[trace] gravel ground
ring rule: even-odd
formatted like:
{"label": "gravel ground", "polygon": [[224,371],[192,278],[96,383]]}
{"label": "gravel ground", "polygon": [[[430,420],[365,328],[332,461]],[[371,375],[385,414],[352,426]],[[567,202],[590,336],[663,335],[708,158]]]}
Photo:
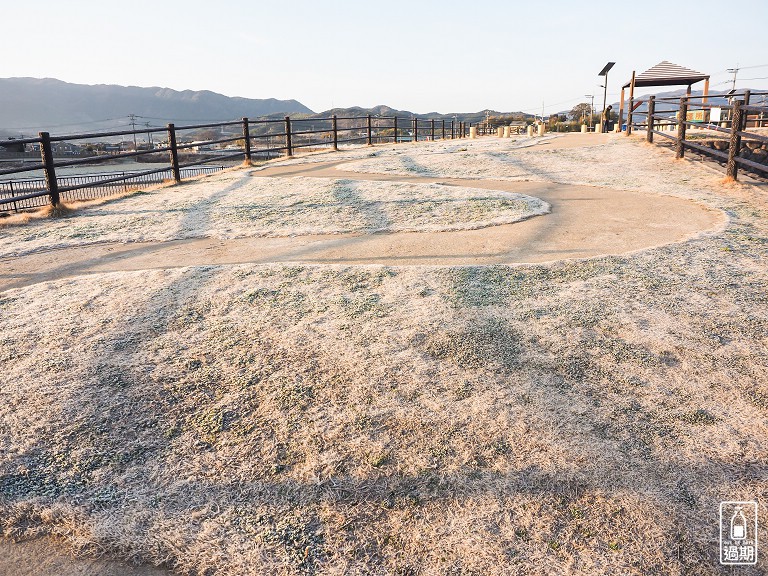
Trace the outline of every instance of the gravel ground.
{"label": "gravel ground", "polygon": [[[488,170],[484,178],[548,178],[684,196],[728,212],[730,221],[723,231],[628,255],[519,266],[434,267],[239,265],[112,273],[52,281],[0,293],[0,526],[6,535],[52,533],[68,539],[74,548],[172,567],[183,573],[250,574],[718,574],[717,507],[721,500],[765,500],[768,475],[768,212],[763,192],[747,185],[721,185],[719,174],[630,140],[617,138],[600,147],[567,150],[523,149],[495,138],[468,143],[466,151],[438,152],[438,145],[409,148],[413,162],[439,175],[462,170],[459,161]],[[366,170],[406,166],[403,157],[362,158]],[[740,574],[764,574],[761,564]]]}

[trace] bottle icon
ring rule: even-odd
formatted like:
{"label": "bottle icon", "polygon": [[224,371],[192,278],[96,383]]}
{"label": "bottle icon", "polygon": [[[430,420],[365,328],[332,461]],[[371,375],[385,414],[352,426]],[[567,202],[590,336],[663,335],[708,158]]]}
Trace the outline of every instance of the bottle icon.
{"label": "bottle icon", "polygon": [[734,515],[732,516],[730,526],[730,538],[735,541],[747,539],[747,522],[742,510],[742,506],[736,506]]}

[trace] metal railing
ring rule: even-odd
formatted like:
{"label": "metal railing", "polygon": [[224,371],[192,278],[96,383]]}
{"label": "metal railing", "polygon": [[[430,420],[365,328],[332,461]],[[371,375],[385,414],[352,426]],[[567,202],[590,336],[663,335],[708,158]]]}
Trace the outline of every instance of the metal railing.
{"label": "metal railing", "polygon": [[[67,189],[59,195],[62,201],[87,200],[136,190],[149,185],[161,184],[173,177],[169,168],[163,172],[150,174],[134,171],[128,171],[91,174],[82,174],[57,177],[59,189]],[[33,179],[0,181],[0,203],[11,204],[14,211],[43,207],[48,203],[48,195],[45,178],[31,178]],[[201,166],[181,168],[182,179],[215,173],[224,169],[223,165],[217,166]]]}
{"label": "metal railing", "polygon": [[[0,211],[9,206],[16,210],[50,204],[56,206],[63,200],[87,199],[123,191],[132,186],[168,181],[178,183],[184,179],[201,173],[201,165],[214,162],[241,160],[249,163],[254,159],[268,159],[279,155],[292,156],[298,151],[338,150],[340,145],[371,145],[378,143],[464,138],[469,128],[464,122],[389,116],[338,117],[334,115],[326,118],[291,118],[287,116],[280,120],[251,120],[247,118],[238,121],[182,126],[172,124],[159,128],[52,136],[47,132],[40,132],[37,138],[17,139],[10,141],[14,146],[39,148],[40,162],[22,162],[20,166],[0,169],[0,176],[42,171],[45,178],[0,181]],[[54,158],[54,146],[80,141],[91,142],[116,137],[134,138],[134,149],[113,154],[94,154],[76,158]],[[139,171],[58,177],[56,169],[112,162],[119,159],[134,159],[138,161],[159,161],[167,166]],[[150,139],[159,134],[162,141],[141,151],[135,144],[137,136],[144,136]],[[214,129],[220,137],[193,141],[189,135]]]}
{"label": "metal railing", "polygon": [[[729,95],[730,104],[713,104],[707,101],[713,96],[685,96],[681,98],[657,98],[653,96],[630,100],[627,119],[626,134],[631,135],[633,129],[645,129],[647,142],[654,143],[654,136],[660,136],[674,147],[676,158],[683,158],[687,149],[714,159],[725,165],[727,177],[737,179],[740,167],[756,175],[768,176],[768,106],[764,102],[760,105],[751,104],[751,98],[758,96],[765,97],[768,92],[743,92]],[[694,137],[688,132],[689,128],[699,129]],[[635,116],[645,117],[643,122],[636,122]],[[635,111],[642,105],[647,106],[644,111]],[[711,138],[708,146],[706,139],[708,134]]]}

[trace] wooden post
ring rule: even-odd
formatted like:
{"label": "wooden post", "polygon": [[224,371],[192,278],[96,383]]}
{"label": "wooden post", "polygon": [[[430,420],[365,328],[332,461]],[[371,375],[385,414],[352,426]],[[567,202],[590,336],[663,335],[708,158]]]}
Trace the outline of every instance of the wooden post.
{"label": "wooden post", "polygon": [[733,104],[732,115],[732,123],[729,144],[728,158],[726,165],[726,176],[735,180],[737,180],[738,166],[736,159],[738,157],[741,146],[741,137],[739,133],[743,120],[742,116],[744,112],[741,107],[742,103],[740,100],[735,100]]}
{"label": "wooden post", "polygon": [[684,145],[687,125],[686,125],[688,102],[687,98],[683,97],[680,102],[678,125],[678,132],[676,146],[676,158],[680,159],[684,157]]}
{"label": "wooden post", "polygon": [[39,132],[41,157],[44,169],[46,185],[51,205],[55,207],[59,204],[60,199],[51,146],[50,135],[48,132]]}
{"label": "wooden post", "polygon": [[625,88],[622,88],[621,92],[620,101],[620,106],[618,116],[618,126],[620,132],[621,130],[621,126],[623,122],[623,115],[625,96]]}
{"label": "wooden post", "polygon": [[285,120],[286,142],[286,156],[290,157],[293,156],[292,138],[291,125],[290,117],[287,116],[283,119]]}
{"label": "wooden post", "polygon": [[394,143],[398,143],[398,127],[397,116],[395,116],[394,119]]}
{"label": "wooden post", "polygon": [[418,119],[413,117],[412,121],[413,141],[413,142],[417,142],[418,140]]}
{"label": "wooden post", "polygon": [[705,79],[705,83],[703,91],[702,105],[706,107],[708,100],[709,87],[710,81],[708,77]]}
{"label": "wooden post", "polygon": [[435,139],[435,123],[434,118],[432,118],[430,123],[431,125],[431,140],[434,141]]}
{"label": "wooden post", "polygon": [[442,140],[445,140],[446,138],[446,131],[445,120],[443,117],[442,122]]}
{"label": "wooden post", "polygon": [[338,150],[338,133],[337,120],[337,116],[334,114],[332,117],[332,130],[333,146],[333,150],[336,151]]}
{"label": "wooden post", "polygon": [[249,121],[247,117],[242,117],[243,127],[243,132],[245,155],[244,159],[246,163],[251,163],[251,144],[249,130]]}
{"label": "wooden post", "polygon": [[648,102],[647,117],[647,142],[653,143],[653,139],[655,104],[655,96],[651,95]]}
{"label": "wooden post", "polygon": [[174,123],[169,123],[167,126],[168,139],[169,143],[171,168],[174,180],[177,184],[181,182],[176,135]]}
{"label": "wooden post", "polygon": [[[748,128],[749,110],[742,110],[742,119],[741,126],[740,130],[744,131]],[[746,106],[750,104],[751,94],[751,90],[744,90],[744,100],[742,105]]]}
{"label": "wooden post", "polygon": [[633,109],[632,107],[634,98],[635,76],[635,71],[633,71],[632,78],[630,86],[629,101],[628,111],[627,126],[627,136],[631,135],[631,128]]}
{"label": "wooden post", "polygon": [[372,146],[372,119],[370,114],[368,114],[367,117],[367,144],[368,146]]}
{"label": "wooden post", "polygon": [[451,120],[451,126],[450,124],[451,132],[451,139],[454,139],[455,137],[455,131],[454,120]]}

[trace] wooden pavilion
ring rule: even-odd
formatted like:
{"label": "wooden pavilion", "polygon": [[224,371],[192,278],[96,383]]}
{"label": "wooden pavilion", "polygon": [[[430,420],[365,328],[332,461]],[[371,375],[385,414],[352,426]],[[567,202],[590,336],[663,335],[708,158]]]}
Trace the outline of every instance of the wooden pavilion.
{"label": "wooden pavilion", "polygon": [[702,103],[706,105],[709,88],[710,76],[667,61],[663,61],[637,76],[633,70],[632,80],[622,87],[621,94],[619,117],[619,127],[623,126],[623,117],[625,101],[625,92],[626,88],[630,89],[629,95],[630,115],[641,103],[634,104],[634,87],[665,86],[674,86],[687,85],[687,94],[691,95],[691,85],[700,81],[704,80],[703,99]]}

